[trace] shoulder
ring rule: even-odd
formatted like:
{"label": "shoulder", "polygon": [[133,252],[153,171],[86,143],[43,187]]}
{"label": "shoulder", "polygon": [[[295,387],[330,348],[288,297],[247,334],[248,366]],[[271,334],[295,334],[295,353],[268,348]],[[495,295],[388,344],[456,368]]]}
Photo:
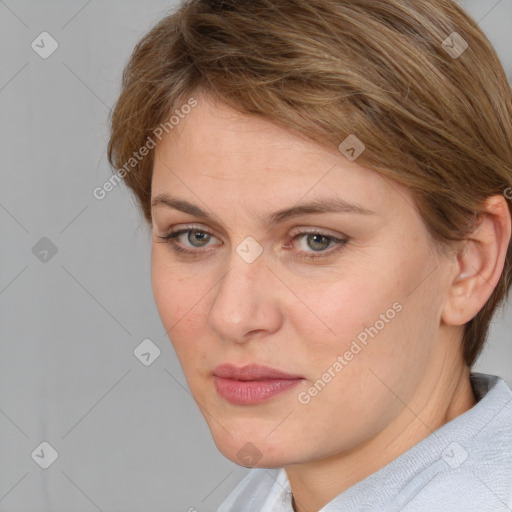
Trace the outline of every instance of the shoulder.
{"label": "shoulder", "polygon": [[473,408],[446,426],[452,428],[440,429],[437,433],[444,438],[445,448],[440,455],[437,474],[426,480],[403,509],[404,512],[413,512],[424,510],[427,503],[431,511],[449,510],[455,512],[462,511],[467,512],[483,510],[502,511],[509,511],[512,504],[512,392],[504,380],[492,375],[474,373],[471,378],[477,403]]}

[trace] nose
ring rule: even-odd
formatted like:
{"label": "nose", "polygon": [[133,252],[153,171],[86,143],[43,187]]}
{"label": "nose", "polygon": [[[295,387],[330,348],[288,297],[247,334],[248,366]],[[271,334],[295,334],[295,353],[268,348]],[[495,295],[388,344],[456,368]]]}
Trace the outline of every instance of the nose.
{"label": "nose", "polygon": [[250,264],[245,261],[233,250],[229,269],[214,290],[215,295],[208,316],[208,324],[221,340],[244,344],[255,338],[261,338],[278,330],[282,322],[282,318],[277,293],[280,288],[279,283],[267,265],[263,254]]}

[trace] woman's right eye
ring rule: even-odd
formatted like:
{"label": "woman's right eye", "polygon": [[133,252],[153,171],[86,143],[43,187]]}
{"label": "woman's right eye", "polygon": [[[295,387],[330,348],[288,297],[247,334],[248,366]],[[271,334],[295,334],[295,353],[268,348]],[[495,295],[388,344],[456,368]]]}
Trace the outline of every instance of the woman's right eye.
{"label": "woman's right eye", "polygon": [[[183,248],[183,243],[174,242],[184,235],[187,234],[186,240],[190,243],[192,247],[204,247],[207,242],[214,238],[213,234],[203,230],[187,228],[189,229],[182,229],[171,231],[162,236],[158,235],[155,235],[166,243],[170,244],[175,251],[181,254],[198,255],[198,252],[205,252],[203,251],[199,251]],[[197,246],[193,244],[194,241],[198,241],[199,245]]]}

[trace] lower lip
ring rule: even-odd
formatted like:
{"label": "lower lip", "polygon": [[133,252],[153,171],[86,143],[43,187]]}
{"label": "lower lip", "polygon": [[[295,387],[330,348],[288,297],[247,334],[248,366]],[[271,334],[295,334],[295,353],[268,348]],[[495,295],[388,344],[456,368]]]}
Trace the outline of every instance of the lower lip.
{"label": "lower lip", "polygon": [[265,401],[296,386],[303,379],[271,379],[255,381],[241,381],[214,376],[215,385],[218,393],[225,399],[230,402],[238,405],[257,404]]}

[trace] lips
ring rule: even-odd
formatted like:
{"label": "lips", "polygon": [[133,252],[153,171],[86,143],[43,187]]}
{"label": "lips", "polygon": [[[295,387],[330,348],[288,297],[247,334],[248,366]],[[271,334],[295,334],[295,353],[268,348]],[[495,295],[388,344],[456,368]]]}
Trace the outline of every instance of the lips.
{"label": "lips", "polygon": [[260,403],[268,400],[296,386],[302,381],[303,377],[299,375],[292,374],[266,366],[253,364],[242,367],[237,367],[230,364],[223,364],[215,368],[213,376],[216,389],[220,396],[232,404],[241,405],[248,405]]}
{"label": "lips", "polygon": [[254,364],[247,365],[243,367],[237,367],[231,364],[224,364],[216,367],[213,373],[215,376],[230,379],[244,381],[267,380],[272,379],[289,380],[302,379],[302,376],[290,374],[270,367]]}

